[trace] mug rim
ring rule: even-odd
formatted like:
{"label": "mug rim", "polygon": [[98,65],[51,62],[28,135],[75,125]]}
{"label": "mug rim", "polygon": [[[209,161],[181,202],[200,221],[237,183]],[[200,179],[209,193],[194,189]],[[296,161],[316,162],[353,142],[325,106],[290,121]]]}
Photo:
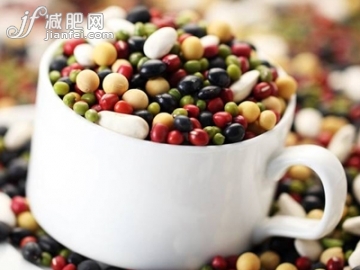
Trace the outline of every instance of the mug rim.
{"label": "mug rim", "polygon": [[[63,113],[67,113],[71,117],[77,117],[81,121],[81,125],[88,126],[91,128],[99,129],[96,131],[107,135],[116,136],[129,143],[134,143],[148,147],[155,146],[158,150],[185,151],[195,152],[208,151],[227,151],[233,149],[243,148],[249,147],[261,140],[264,140],[269,137],[278,132],[278,130],[282,129],[293,115],[296,105],[296,94],[293,94],[289,100],[286,108],[280,120],[273,129],[268,131],[253,138],[235,143],[220,145],[197,146],[193,145],[174,145],[163,143],[158,143],[143,139],[139,139],[124,135],[111,130],[91,122],[85,119],[81,116],[77,114],[69,107],[63,104],[62,99],[53,91],[49,91],[49,95],[53,98],[55,103],[56,102],[65,109]],[[38,87],[45,87],[51,89],[54,88],[49,78],[49,67],[52,59],[54,58],[56,50],[58,50],[62,43],[67,40],[62,39],[52,42],[46,49],[41,59],[40,66]],[[286,74],[284,70],[279,66],[281,74]],[[35,102],[38,103],[38,97]],[[39,96],[39,91],[37,91]]]}

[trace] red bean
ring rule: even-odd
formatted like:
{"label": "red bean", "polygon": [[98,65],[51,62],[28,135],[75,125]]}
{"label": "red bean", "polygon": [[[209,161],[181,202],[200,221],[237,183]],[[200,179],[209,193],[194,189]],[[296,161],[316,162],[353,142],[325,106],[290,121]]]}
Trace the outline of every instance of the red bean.
{"label": "red bean", "polygon": [[119,73],[125,76],[128,80],[129,81],[131,80],[133,73],[133,67],[128,65],[122,65],[118,68],[117,73]]}
{"label": "red bean", "polygon": [[73,264],[69,264],[65,266],[62,270],[76,270],[76,266]]}
{"label": "red bean", "polygon": [[298,270],[310,270],[311,268],[311,261],[306,257],[300,257],[296,260],[295,265]]}
{"label": "red bean", "polygon": [[74,88],[76,93],[77,93],[81,96],[85,93],[79,89],[77,84],[76,83]]}
{"label": "red bean", "polygon": [[222,129],[223,128],[227,125],[231,123],[232,121],[232,115],[230,113],[223,111],[219,112],[218,112],[213,115],[213,121],[215,124],[217,126]]}
{"label": "red bean", "polygon": [[244,43],[235,43],[231,46],[231,50],[234,55],[238,56],[242,56],[248,58],[250,57],[251,51],[252,50],[250,46],[248,44]]}
{"label": "red bean", "polygon": [[174,131],[170,131],[167,136],[167,142],[168,144],[179,145],[183,143],[184,139],[184,138],[181,132],[177,130],[172,130]]}
{"label": "red bean", "polygon": [[114,111],[118,113],[131,114],[133,113],[133,109],[131,105],[127,102],[123,100],[120,100],[119,102],[118,100],[114,106]]}
{"label": "red bean", "polygon": [[127,42],[123,41],[119,40],[121,41],[117,41],[114,45],[116,49],[117,53],[117,58],[120,59],[127,59],[129,55],[129,47]]}
{"label": "red bean", "polygon": [[254,132],[250,131],[246,131],[245,134],[243,141],[244,140],[251,139],[257,136],[256,135]]}
{"label": "red bean", "polygon": [[209,137],[207,132],[201,129],[197,128],[196,128],[190,132],[189,135],[189,139],[190,143],[196,146],[204,146],[208,144],[209,142]]}
{"label": "red bean", "polygon": [[211,264],[212,268],[216,270],[226,270],[227,268],[227,263],[225,259],[221,256],[215,256],[212,261]]}
{"label": "red bean", "polygon": [[207,58],[211,58],[217,55],[218,55],[219,49],[220,48],[216,45],[209,45],[204,48],[204,57]]}
{"label": "red bean", "polygon": [[183,33],[185,34],[181,34],[178,38],[178,42],[181,44],[186,38],[193,36],[192,35],[188,33]]}
{"label": "red bean", "polygon": [[98,104],[96,104],[92,106],[91,109],[93,109],[97,111],[98,112],[102,111],[102,109],[100,105]]}
{"label": "red bean", "polygon": [[360,157],[358,156],[352,156],[346,161],[345,166],[347,167],[351,167],[355,168],[360,169]]}
{"label": "red bean", "polygon": [[189,117],[193,117],[197,118],[200,112],[199,106],[198,108],[196,105],[190,104],[188,104],[183,107],[183,108],[187,110],[188,114]]}
{"label": "red bean", "polygon": [[15,215],[19,215],[21,213],[29,210],[29,207],[25,198],[20,196],[14,196],[11,202],[11,209]]}
{"label": "red bean", "polygon": [[210,113],[215,113],[220,111],[224,109],[224,103],[221,98],[218,97],[213,99],[208,102],[207,107],[208,111],[212,112]]}
{"label": "red bean", "polygon": [[172,74],[171,75],[169,78],[169,82],[172,88],[173,87],[177,87],[177,86],[181,79],[183,79],[187,74],[185,70],[184,69],[180,69],[178,70]]}
{"label": "red bean", "polygon": [[327,147],[331,140],[333,136],[334,135],[330,132],[323,131],[325,132],[322,132],[318,135],[317,140],[322,146]]}
{"label": "red bean", "polygon": [[169,128],[165,125],[160,123],[156,123],[152,128],[150,134],[151,141],[160,143],[164,143],[166,142],[169,131]]}
{"label": "red bean", "polygon": [[61,74],[62,77],[69,77],[69,76],[71,72],[71,71],[76,70],[83,70],[84,68],[78,63],[74,63],[62,69]]}
{"label": "red bean", "polygon": [[272,81],[276,81],[276,80],[278,77],[278,73],[276,68],[272,67],[270,69],[272,76]]}
{"label": "red bean", "polygon": [[250,64],[249,61],[246,57],[240,56],[238,58],[239,60],[242,73],[242,74],[247,72],[250,68]]}
{"label": "red bean", "polygon": [[100,90],[96,90],[95,93],[94,91],[96,99],[99,101],[100,101],[102,96],[105,94],[104,90],[98,89]]}
{"label": "red bean", "polygon": [[257,84],[256,84],[252,91],[252,93],[255,98],[255,99],[260,100],[264,99],[270,96],[271,95],[273,90],[272,87],[269,83],[265,82],[261,82]]}
{"label": "red bean", "polygon": [[201,129],[202,128],[201,124],[198,119],[194,118],[195,117],[190,117],[190,120],[194,129],[197,128]]}
{"label": "red bean", "polygon": [[173,18],[166,16],[165,16],[158,18],[156,17],[151,19],[151,23],[155,24],[158,28],[169,27],[176,28],[176,26],[174,22]]}
{"label": "red bean", "polygon": [[63,51],[65,55],[69,56],[73,54],[75,47],[81,44],[85,43],[86,42],[82,39],[70,39],[65,41],[63,47]]}
{"label": "red bean", "polygon": [[26,237],[25,237],[21,240],[20,244],[20,248],[23,248],[26,244],[31,242],[36,243],[37,241],[36,237],[32,236],[28,236]]}
{"label": "red bean", "polygon": [[114,94],[104,94],[101,98],[99,102],[100,105],[103,110],[113,110],[115,105],[119,100],[119,99],[118,95]]}
{"label": "red bean", "polygon": [[240,115],[238,115],[233,118],[233,123],[238,123],[242,125],[245,129],[249,126],[248,125],[247,121],[244,116]]}
{"label": "red bean", "polygon": [[229,256],[225,258],[227,263],[227,268],[230,269],[236,269],[236,264],[239,257],[238,255],[233,255]]}
{"label": "red bean", "polygon": [[67,264],[65,258],[61,256],[57,256],[53,258],[51,262],[51,266],[52,270],[63,270],[63,269],[66,265]]}
{"label": "red bean", "polygon": [[179,57],[175,54],[168,54],[162,58],[162,60],[166,65],[166,71],[170,73],[174,72],[180,68],[181,66],[181,61]]}
{"label": "red bean", "polygon": [[275,82],[271,82],[268,84],[270,84],[272,88],[272,92],[271,95],[274,96],[278,96],[278,88]]}
{"label": "red bean", "polygon": [[344,266],[344,263],[342,259],[335,257],[331,257],[333,258],[329,259],[326,265],[326,270],[342,270]]}
{"label": "red bean", "polygon": [[231,89],[227,88],[223,88],[220,94],[220,97],[224,103],[224,104],[230,102],[232,102],[234,100],[233,91]]}

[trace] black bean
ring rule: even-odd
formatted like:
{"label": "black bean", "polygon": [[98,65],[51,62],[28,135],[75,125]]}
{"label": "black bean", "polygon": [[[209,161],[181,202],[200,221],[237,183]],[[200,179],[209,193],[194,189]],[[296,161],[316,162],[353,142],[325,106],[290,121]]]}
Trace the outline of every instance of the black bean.
{"label": "black bean", "polygon": [[190,132],[193,128],[192,122],[191,122],[190,118],[184,115],[179,115],[175,117],[174,121],[174,125],[175,129],[179,130],[181,132]]}
{"label": "black bean", "polygon": [[67,259],[68,264],[75,264],[73,265],[78,266],[81,262],[85,260],[85,259],[86,258],[81,255],[77,253],[71,252],[73,253],[70,253]]}
{"label": "black bean", "polygon": [[214,125],[213,118],[213,114],[211,112],[207,111],[202,111],[204,112],[200,112],[199,117],[199,121],[201,124],[201,125],[203,128],[207,126],[212,126]]}
{"label": "black bean", "polygon": [[12,198],[16,196],[19,196],[20,195],[20,191],[19,191],[18,187],[13,184],[8,183],[4,185],[1,188],[2,191],[10,197]]}
{"label": "black bean", "polygon": [[191,75],[187,75],[189,76],[185,76],[178,84],[178,89],[180,93],[184,96],[184,95],[188,95],[196,92],[200,90],[203,85],[203,83],[201,79],[197,76]]}
{"label": "black bean", "polygon": [[22,239],[28,236],[33,236],[33,233],[30,231],[29,230],[18,227],[15,227],[10,234],[10,243],[15,246],[19,246]]}
{"label": "black bean", "polygon": [[12,228],[8,225],[5,223],[0,221],[0,242],[6,241],[9,236],[11,232]]}
{"label": "black bean", "polygon": [[5,126],[0,126],[0,136],[4,136],[8,130],[9,129]]}
{"label": "black bean", "polygon": [[219,68],[226,69],[227,67],[226,63],[224,59],[220,57],[216,57],[209,60],[209,69],[214,68]]}
{"label": "black bean", "polygon": [[134,75],[133,76],[129,84],[130,84],[130,89],[144,89],[147,81],[147,79],[143,77],[138,73]]}
{"label": "black bean", "polygon": [[157,77],[163,74],[166,70],[166,64],[160,60],[155,59],[153,60],[149,60],[144,63],[141,67],[139,71],[139,72],[144,78],[148,78]]}
{"label": "black bean", "polygon": [[20,196],[21,196],[25,197],[26,193],[26,179],[22,179],[18,181],[17,186],[18,191],[19,195]]}
{"label": "black bean", "polygon": [[17,151],[14,151],[4,150],[0,152],[0,163],[2,163],[6,166],[8,165],[10,161],[18,156],[18,155]]}
{"label": "black bean", "polygon": [[105,69],[105,70],[100,71],[97,73],[100,80],[100,89],[103,89],[102,82],[103,84],[103,81],[107,75],[111,74],[113,72],[109,69]]}
{"label": "black bean", "polygon": [[27,243],[24,247],[22,247],[21,251],[24,258],[26,260],[32,263],[34,263],[36,264],[40,262],[42,251],[38,244],[33,242],[29,242],[31,243]]}
{"label": "black bean", "polygon": [[199,99],[208,100],[218,97],[221,92],[221,88],[217,86],[211,85],[209,86],[203,87],[198,93],[198,95],[197,95]]}
{"label": "black bean", "polygon": [[320,269],[326,269],[326,265],[320,262],[315,262],[317,263],[313,263],[311,266],[311,270]]}
{"label": "black bean", "polygon": [[205,28],[193,23],[189,23],[182,27],[182,28],[185,32],[197,37],[201,38],[202,37],[206,35],[207,33]]}
{"label": "black bean", "polygon": [[135,7],[129,11],[125,19],[133,23],[140,22],[141,22],[145,23],[150,21],[151,15],[147,7],[145,6],[139,6]]}
{"label": "black bean", "polygon": [[70,91],[74,91],[75,83],[71,81],[69,77],[63,77],[59,79],[58,82],[64,82],[69,85],[70,89]]}
{"label": "black bean", "polygon": [[177,108],[177,103],[173,96],[167,93],[162,94],[158,95],[155,97],[155,101],[160,104],[161,110],[161,111],[171,113]]}
{"label": "black bean", "polygon": [[153,119],[153,115],[147,110],[139,110],[134,112],[134,115],[138,116],[142,118],[148,123],[149,127],[151,127]]}
{"label": "black bean", "polygon": [[7,170],[3,169],[1,169],[0,172],[0,187],[4,185],[9,181],[9,177],[8,176]]}
{"label": "black bean", "polygon": [[40,247],[44,252],[48,252],[49,253],[53,256],[57,255],[60,251],[61,249],[61,245],[55,240],[49,236],[47,235],[43,235],[38,238],[38,243]]}
{"label": "black bean", "polygon": [[223,88],[229,86],[230,82],[231,82],[230,78],[228,74],[225,69],[219,68],[213,68],[208,71],[208,79],[210,82],[212,84]]}
{"label": "black bean", "polygon": [[50,71],[55,70],[61,72],[61,70],[67,66],[67,58],[62,55],[55,57],[50,64]]}
{"label": "black bean", "polygon": [[101,270],[101,269],[98,263],[94,261],[90,260],[86,260],[82,262],[78,265],[77,270]]}
{"label": "black bean", "polygon": [[302,205],[304,208],[306,212],[308,212],[314,209],[322,209],[324,208],[324,204],[317,196],[309,195],[307,196],[305,196],[302,201]]}
{"label": "black bean", "polygon": [[321,184],[317,184],[319,185],[314,185],[308,188],[305,193],[304,195],[306,196],[313,195],[311,196],[315,196],[320,199],[321,199],[322,202],[325,202],[325,195],[323,187]]}
{"label": "black bean", "polygon": [[143,53],[143,49],[146,38],[138,36],[133,36],[128,39],[128,43],[129,47],[131,53],[135,52],[139,52]]}
{"label": "black bean", "polygon": [[245,129],[241,124],[237,123],[233,123],[226,127],[223,133],[226,139],[226,142],[231,143],[239,142],[244,138],[245,134]]}
{"label": "black bean", "polygon": [[27,170],[28,164],[28,162],[21,158],[16,158],[11,161],[8,166],[7,169],[8,176],[10,181],[16,182],[21,179],[24,178],[26,178],[28,169]]}

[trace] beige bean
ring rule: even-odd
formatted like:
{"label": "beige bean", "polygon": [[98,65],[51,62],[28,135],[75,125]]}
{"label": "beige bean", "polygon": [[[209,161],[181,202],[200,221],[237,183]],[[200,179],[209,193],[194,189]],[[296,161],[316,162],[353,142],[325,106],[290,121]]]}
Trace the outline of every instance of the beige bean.
{"label": "beige bean", "polygon": [[323,251],[320,257],[320,261],[324,264],[326,265],[329,259],[333,257],[338,257],[340,259],[344,260],[344,254],[341,247],[332,247],[334,248],[329,248]]}
{"label": "beige bean", "polygon": [[305,166],[301,165],[296,165],[289,168],[288,173],[291,178],[294,178],[300,180],[305,180],[309,179],[312,175],[313,173],[311,169]]}
{"label": "beige bean", "polygon": [[276,269],[277,270],[297,270],[297,268],[295,267],[296,266],[290,263],[283,263],[279,265]]}
{"label": "beige bean", "polygon": [[236,269],[239,270],[260,270],[261,264],[259,257],[253,253],[249,252],[242,254],[238,259],[236,263]]}
{"label": "beige bean", "polygon": [[238,105],[239,113],[241,115],[246,119],[248,123],[252,123],[256,121],[259,117],[261,112],[259,107],[255,102],[249,101],[244,101]]}
{"label": "beige bean", "polygon": [[184,57],[188,60],[197,60],[201,59],[204,53],[204,49],[199,38],[194,36],[190,36],[183,41],[181,45],[181,50],[182,52]]}
{"label": "beige bean", "polygon": [[277,119],[275,114],[273,111],[269,110],[264,110],[266,111],[261,112],[259,119],[259,123],[260,127],[266,130],[270,130],[273,129],[276,124]]}
{"label": "beige bean", "polygon": [[324,213],[323,210],[319,209],[315,209],[311,210],[307,215],[307,218],[314,219],[318,219],[320,220],[323,216]]}
{"label": "beige bean", "polygon": [[106,93],[111,93],[119,95],[119,96],[126,92],[128,90],[129,84],[127,78],[121,74],[117,73],[112,73],[108,75],[107,75],[103,81],[103,89],[105,92]]}
{"label": "beige bean", "polygon": [[93,54],[93,59],[96,64],[100,66],[108,66],[112,65],[115,61],[117,57],[117,53],[116,49],[111,43],[107,42],[101,42],[94,47]]}
{"label": "beige bean", "polygon": [[18,226],[24,229],[27,229],[33,232],[37,230],[39,227],[39,226],[32,214],[28,211],[18,214],[17,221]]}
{"label": "beige bean", "polygon": [[278,113],[281,114],[282,110],[282,106],[281,102],[278,97],[273,96],[271,96],[267,98],[262,100],[261,102],[265,107],[265,108],[269,110],[273,110]]}
{"label": "beige bean", "polygon": [[130,89],[124,93],[122,97],[123,100],[127,102],[132,106],[134,110],[139,110],[146,109],[149,103],[148,97],[147,96],[144,92],[144,91],[137,89]]}
{"label": "beige bean", "polygon": [[170,86],[167,80],[162,77],[157,77],[159,78],[150,79],[147,81],[145,87],[147,94],[153,97],[157,96],[156,95],[165,93],[169,91],[170,87]]}
{"label": "beige bean", "polygon": [[229,41],[232,37],[232,31],[231,27],[227,22],[223,21],[213,21],[208,25],[207,30],[208,35],[213,35],[218,36],[221,42],[225,42]]}
{"label": "beige bean", "polygon": [[293,77],[289,76],[284,76],[282,77],[278,77],[275,82],[278,88],[278,95],[286,100],[289,100],[292,96],[292,95],[296,93],[297,87],[297,83],[295,79]]}
{"label": "beige bean", "polygon": [[163,112],[156,115],[153,120],[153,126],[158,123],[159,123],[166,125],[169,129],[173,129],[174,119],[172,115],[168,113]]}
{"label": "beige bean", "polygon": [[86,69],[87,70],[82,70],[76,77],[76,84],[81,91],[87,93],[91,93],[97,90],[99,86],[100,82],[100,80],[96,72]]}
{"label": "beige bean", "polygon": [[272,251],[267,251],[263,253],[262,253],[260,257],[261,267],[262,269],[267,270],[275,270],[280,263],[281,259],[279,255],[276,253]]}

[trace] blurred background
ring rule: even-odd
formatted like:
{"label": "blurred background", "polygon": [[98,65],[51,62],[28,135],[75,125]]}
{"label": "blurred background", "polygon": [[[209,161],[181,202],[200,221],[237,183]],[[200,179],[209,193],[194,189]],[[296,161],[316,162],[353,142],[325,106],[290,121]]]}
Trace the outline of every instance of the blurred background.
{"label": "blurred background", "polygon": [[187,9],[195,10],[207,21],[218,19],[224,20],[230,23],[237,38],[250,41],[275,61],[280,64],[290,73],[298,79],[300,85],[299,98],[306,95],[305,107],[316,107],[323,106],[323,98],[329,99],[326,109],[336,114],[341,114],[341,110],[346,110],[351,102],[360,102],[358,95],[353,95],[354,91],[360,93],[360,80],[357,84],[360,73],[360,0],[329,0],[325,1],[311,0],[296,1],[292,0],[175,0],[96,0],[91,1],[79,0],[35,0],[31,1],[19,0],[0,0],[0,74],[0,108],[14,105],[31,103],[35,102],[38,63],[43,52],[50,42],[43,40],[45,36],[45,21],[40,19],[36,21],[31,33],[24,39],[9,39],[6,35],[6,28],[12,25],[19,27],[21,23],[21,18],[26,10],[31,14],[39,6],[43,5],[47,7],[49,14],[60,13],[75,12],[89,13],[99,11],[111,5],[117,5],[127,10],[139,4],[145,5],[167,12],[174,12]]}

